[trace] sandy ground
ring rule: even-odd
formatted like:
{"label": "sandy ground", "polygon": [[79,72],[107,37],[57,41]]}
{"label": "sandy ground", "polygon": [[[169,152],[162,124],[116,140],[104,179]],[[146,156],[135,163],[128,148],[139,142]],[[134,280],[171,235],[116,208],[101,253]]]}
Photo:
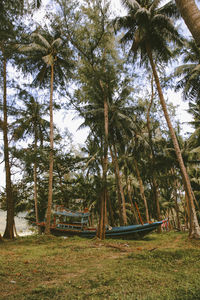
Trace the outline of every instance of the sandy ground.
{"label": "sandy ground", "polygon": [[[32,232],[28,226],[27,222],[24,218],[25,214],[24,213],[20,213],[16,218],[15,216],[15,221],[17,232],[20,236],[22,236],[32,234]],[[6,223],[6,212],[0,210],[0,234],[3,234],[5,229]]]}

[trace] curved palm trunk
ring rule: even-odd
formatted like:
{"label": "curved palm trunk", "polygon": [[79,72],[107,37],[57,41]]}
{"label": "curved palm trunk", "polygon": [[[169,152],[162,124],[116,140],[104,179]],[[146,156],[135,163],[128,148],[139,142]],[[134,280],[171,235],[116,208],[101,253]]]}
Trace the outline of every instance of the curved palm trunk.
{"label": "curved palm trunk", "polygon": [[15,205],[13,197],[12,188],[11,178],[10,165],[9,154],[8,137],[8,133],[7,112],[7,80],[6,76],[7,72],[7,62],[5,57],[4,56],[3,67],[3,102],[4,118],[3,129],[4,149],[5,173],[6,173],[6,192],[7,212],[6,226],[5,231],[3,237],[7,239],[13,239],[14,237],[14,209]]}
{"label": "curved palm trunk", "polygon": [[140,193],[142,200],[143,198],[145,209],[145,214],[147,223],[149,223],[150,219],[149,221],[149,215],[147,202],[146,197],[144,192],[144,188],[142,180],[140,174],[138,167],[138,165],[136,160],[133,156],[133,159],[136,171],[138,182],[139,180]]}
{"label": "curved palm trunk", "polygon": [[198,46],[200,46],[200,11],[197,6],[195,2],[195,0],[175,0],[178,8],[184,21],[191,33]]}
{"label": "curved palm trunk", "polygon": [[46,221],[45,234],[50,234],[50,230],[51,214],[52,203],[53,189],[53,150],[54,144],[53,146],[54,141],[53,130],[53,91],[54,73],[54,66],[52,63],[51,68],[51,81],[50,100],[50,145],[49,164],[49,184],[48,197],[48,201],[46,215]]}
{"label": "curved palm trunk", "polygon": [[147,52],[149,58],[153,73],[157,88],[161,105],[163,110],[164,114],[169,130],[172,140],[177,158],[180,168],[183,180],[184,187],[187,194],[191,212],[191,227],[192,225],[191,231],[189,235],[192,238],[200,238],[200,228],[198,222],[194,204],[192,190],[189,178],[185,167],[178,142],[168,113],[167,108],[162,91],[159,79],[155,65],[153,59],[151,50],[149,46],[147,44],[146,48]]}

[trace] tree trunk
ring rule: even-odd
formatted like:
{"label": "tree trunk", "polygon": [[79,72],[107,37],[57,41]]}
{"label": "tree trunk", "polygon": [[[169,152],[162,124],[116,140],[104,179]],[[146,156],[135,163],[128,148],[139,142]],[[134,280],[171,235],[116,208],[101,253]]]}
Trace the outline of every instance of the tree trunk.
{"label": "tree trunk", "polygon": [[103,178],[102,195],[101,200],[100,217],[98,229],[97,233],[97,237],[101,239],[105,239],[105,227],[106,223],[107,203],[107,178],[108,158],[108,127],[109,123],[108,112],[108,105],[107,98],[105,94],[102,82],[100,81],[100,86],[102,90],[102,92],[104,96],[104,129],[105,135],[104,146],[104,150],[103,169]]}
{"label": "tree trunk", "polygon": [[[34,171],[33,175],[34,179],[34,197],[35,211],[36,223],[40,222],[39,221],[38,213],[38,209],[37,192],[37,153],[36,155],[37,151],[37,133],[36,124],[34,124],[35,129],[34,132],[35,130],[34,136],[35,134],[34,149],[35,158],[34,161],[34,168],[33,172]],[[38,229],[40,228],[39,226]]]}
{"label": "tree trunk", "polygon": [[130,180],[126,175],[126,181],[127,187],[128,197],[131,205],[131,209],[133,213],[135,218],[136,224],[139,224],[139,222],[137,214],[135,210],[135,208],[132,200],[131,191],[131,185]]}
{"label": "tree trunk", "polygon": [[[151,151],[151,164],[152,176],[153,192],[155,199],[157,214],[157,218],[159,222],[161,220],[160,205],[159,200],[159,196],[160,194],[158,189],[158,185],[155,178],[155,155],[153,147],[152,137],[152,133],[150,123],[150,112],[153,102],[154,96],[153,81],[153,77],[152,75],[151,87],[152,91],[151,94],[151,98],[148,109],[147,114],[147,126],[149,138],[149,143]],[[157,231],[159,232],[157,233],[161,233],[161,226],[159,226]]]}
{"label": "tree trunk", "polygon": [[[178,197],[178,185],[179,187],[178,181],[176,178],[174,181],[174,191],[175,207],[176,214],[177,226],[178,230],[181,230],[181,227],[179,213]],[[175,173],[172,169],[172,173],[175,177]]]}
{"label": "tree trunk", "polygon": [[122,202],[120,190],[118,182],[117,171],[115,165],[115,159],[111,148],[110,147],[110,151],[112,159],[112,163],[114,167],[115,175],[116,184],[117,188],[117,197],[118,201],[119,217],[119,222],[120,226],[123,226],[124,224],[123,215],[122,206]]}
{"label": "tree trunk", "polygon": [[50,100],[50,107],[49,105],[50,113],[50,145],[49,164],[49,184],[48,197],[48,201],[46,215],[46,221],[45,234],[50,234],[51,213],[52,204],[53,190],[53,163],[54,155],[53,153],[54,147],[53,143],[54,144],[53,121],[53,92],[54,72],[54,66],[52,63],[51,68],[51,81]]}
{"label": "tree trunk", "polygon": [[195,2],[195,0],[175,0],[178,8],[184,21],[191,33],[197,45],[200,46],[200,11],[197,6]]}
{"label": "tree trunk", "polygon": [[115,222],[113,210],[111,202],[109,195],[107,195],[107,199],[109,214],[110,224],[113,228],[115,226]]}
{"label": "tree trunk", "polygon": [[191,220],[192,226],[191,231],[189,235],[190,238],[200,238],[200,228],[198,222],[194,204],[192,190],[189,178],[184,164],[180,148],[173,128],[171,122],[167,109],[167,108],[162,91],[159,79],[153,59],[151,50],[149,46],[147,44],[146,48],[147,52],[149,58],[153,73],[157,88],[160,100],[160,101],[164,114],[169,130],[172,140],[177,158],[180,168],[183,180],[184,187],[187,194],[191,212]]}
{"label": "tree trunk", "polygon": [[4,118],[3,129],[4,149],[5,173],[6,173],[6,195],[7,213],[6,226],[5,231],[3,237],[7,239],[13,239],[14,237],[14,229],[13,231],[14,225],[14,209],[15,205],[13,196],[11,179],[10,164],[9,156],[8,135],[8,131],[7,110],[7,77],[6,79],[7,71],[7,62],[5,57],[4,56],[3,67],[3,108]]}
{"label": "tree trunk", "polygon": [[142,180],[140,174],[138,167],[138,165],[136,160],[133,156],[134,165],[136,170],[137,178],[139,182],[140,192],[141,197],[144,202],[145,210],[145,214],[147,223],[149,223],[149,215],[147,202],[146,197],[144,192],[144,188]]}
{"label": "tree trunk", "polygon": [[125,198],[123,189],[121,179],[120,173],[119,166],[117,158],[117,154],[115,145],[113,146],[114,148],[114,156],[111,148],[110,146],[110,150],[112,154],[111,154],[113,157],[115,167],[116,171],[118,184],[121,197],[122,201],[122,212],[123,222],[124,224],[122,225],[127,225],[127,219],[125,202]]}

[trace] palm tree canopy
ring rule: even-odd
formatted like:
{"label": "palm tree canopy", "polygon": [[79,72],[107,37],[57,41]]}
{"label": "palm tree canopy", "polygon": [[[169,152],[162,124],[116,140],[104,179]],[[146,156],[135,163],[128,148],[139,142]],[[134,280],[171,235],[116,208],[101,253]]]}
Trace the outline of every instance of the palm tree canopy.
{"label": "palm tree canopy", "polygon": [[[26,54],[25,58],[26,62],[23,67],[24,71],[28,71],[33,73],[34,75],[37,70],[37,76],[36,74],[33,84],[44,84],[49,82],[51,68],[48,68],[53,65],[55,70],[55,75],[54,79],[55,85],[60,84],[58,85],[64,86],[66,81],[73,76],[71,71],[73,67],[72,57],[72,53],[70,49],[67,44],[63,42],[62,38],[60,37],[58,33],[53,34],[53,35],[48,32],[48,30],[41,30],[39,29],[32,33],[29,40],[27,44],[18,45],[19,52]],[[28,55],[28,60],[26,59]]]}
{"label": "palm tree canopy", "polygon": [[152,52],[158,60],[167,61],[172,57],[172,52],[170,49],[170,42],[172,41],[177,43],[181,43],[179,35],[171,19],[177,19],[179,15],[178,14],[176,6],[173,1],[169,1],[169,2],[162,6],[161,7],[162,0],[123,0],[122,2],[124,6],[128,9],[128,15],[124,17],[120,17],[115,20],[115,25],[117,30],[124,29],[125,33],[121,40],[122,43],[130,42],[130,53],[133,52],[135,58],[140,49],[141,59],[141,63],[147,62],[146,47],[150,47]]}
{"label": "palm tree canopy", "polygon": [[183,89],[183,95],[185,99],[189,99],[191,101],[198,101],[199,98],[200,100],[200,87],[199,89],[200,83],[200,49],[196,44],[194,40],[191,40],[186,43],[186,47],[184,47],[183,52],[183,62],[184,64],[175,69],[175,75],[179,77],[183,77],[178,81],[177,88],[178,89]]}

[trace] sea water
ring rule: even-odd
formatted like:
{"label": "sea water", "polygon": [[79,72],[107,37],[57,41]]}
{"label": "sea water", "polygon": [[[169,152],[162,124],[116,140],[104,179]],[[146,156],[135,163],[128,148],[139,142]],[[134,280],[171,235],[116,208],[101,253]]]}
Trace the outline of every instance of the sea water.
{"label": "sea water", "polygon": [[[25,219],[26,213],[19,213],[15,218],[15,222],[17,233],[19,236],[23,236],[32,234],[33,232],[28,224],[27,220]],[[5,230],[6,224],[6,212],[0,209],[0,233],[2,236]]]}

